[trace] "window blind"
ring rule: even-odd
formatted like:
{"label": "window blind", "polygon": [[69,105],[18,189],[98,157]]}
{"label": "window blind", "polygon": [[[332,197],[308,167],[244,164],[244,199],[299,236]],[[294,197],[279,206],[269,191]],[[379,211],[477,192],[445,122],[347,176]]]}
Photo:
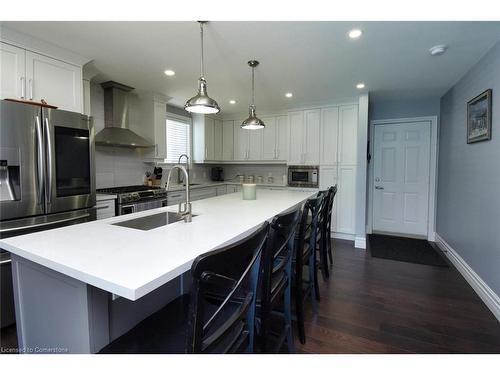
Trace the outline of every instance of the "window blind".
{"label": "window blind", "polygon": [[180,155],[185,154],[190,155],[190,126],[189,122],[175,119],[167,119],[166,123],[167,135],[167,153],[166,157],[165,162],[170,163],[177,163],[178,159]]}

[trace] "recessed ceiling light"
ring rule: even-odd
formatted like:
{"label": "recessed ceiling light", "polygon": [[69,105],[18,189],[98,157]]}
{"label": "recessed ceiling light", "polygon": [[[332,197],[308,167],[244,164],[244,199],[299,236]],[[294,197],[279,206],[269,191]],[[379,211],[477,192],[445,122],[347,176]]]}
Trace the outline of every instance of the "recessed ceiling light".
{"label": "recessed ceiling light", "polygon": [[289,98],[293,97],[293,93],[289,92],[284,95],[288,98]]}
{"label": "recessed ceiling light", "polygon": [[236,101],[234,100],[230,100],[229,103],[232,104],[236,104]]}
{"label": "recessed ceiling light", "polygon": [[359,38],[362,34],[362,31],[359,29],[354,29],[349,31],[348,35],[351,39],[355,39]]}
{"label": "recessed ceiling light", "polygon": [[365,84],[363,83],[358,83],[356,86],[356,88],[361,89],[365,88]]}
{"label": "recessed ceiling light", "polygon": [[164,71],[165,75],[169,76],[173,76],[175,75],[175,71],[168,69]]}
{"label": "recessed ceiling light", "polygon": [[434,46],[429,49],[429,53],[433,56],[438,56],[444,54],[448,47],[445,45],[437,45],[435,46]]}

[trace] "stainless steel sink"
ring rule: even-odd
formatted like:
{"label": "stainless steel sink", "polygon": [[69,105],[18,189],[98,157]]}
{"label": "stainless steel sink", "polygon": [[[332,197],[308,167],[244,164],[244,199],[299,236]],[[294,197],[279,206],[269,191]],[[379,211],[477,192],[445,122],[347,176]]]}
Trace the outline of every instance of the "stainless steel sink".
{"label": "stainless steel sink", "polygon": [[[165,212],[133,219],[115,223],[111,224],[113,225],[120,226],[135,229],[146,231],[177,222],[184,219],[178,214],[174,212]],[[195,215],[191,215],[194,217]]]}

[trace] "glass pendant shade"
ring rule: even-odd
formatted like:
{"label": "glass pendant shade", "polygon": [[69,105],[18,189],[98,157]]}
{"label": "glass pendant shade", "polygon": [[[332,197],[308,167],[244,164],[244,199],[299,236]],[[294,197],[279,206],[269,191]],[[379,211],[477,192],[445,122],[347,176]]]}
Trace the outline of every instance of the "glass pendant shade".
{"label": "glass pendant shade", "polygon": [[206,114],[214,114],[219,112],[220,108],[217,102],[213,99],[208,96],[206,85],[206,81],[204,75],[204,66],[203,43],[203,25],[207,21],[199,21],[200,26],[201,44],[200,74],[200,77],[198,81],[198,93],[187,101],[184,107],[186,111],[193,113]]}
{"label": "glass pendant shade", "polygon": [[254,88],[254,68],[259,65],[259,62],[255,60],[252,60],[247,63],[252,69],[252,103],[249,108],[249,117],[245,120],[244,120],[240,126],[243,129],[252,130],[256,130],[264,128],[265,126],[264,122],[256,116],[256,108],[254,103],[255,99]]}
{"label": "glass pendant shade", "polygon": [[263,121],[256,116],[255,111],[255,107],[256,106],[252,105],[249,108],[249,117],[241,123],[241,128],[251,130],[261,129],[265,127],[265,125]]}

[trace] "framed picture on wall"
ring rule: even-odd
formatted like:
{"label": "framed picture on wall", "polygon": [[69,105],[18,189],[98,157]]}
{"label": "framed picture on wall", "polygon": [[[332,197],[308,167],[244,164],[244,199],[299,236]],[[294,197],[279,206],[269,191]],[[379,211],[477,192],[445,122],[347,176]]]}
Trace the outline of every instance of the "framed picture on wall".
{"label": "framed picture on wall", "polygon": [[492,90],[488,89],[468,102],[467,105],[467,143],[473,143],[481,141],[490,140],[491,136],[492,121],[491,117],[492,97]]}

